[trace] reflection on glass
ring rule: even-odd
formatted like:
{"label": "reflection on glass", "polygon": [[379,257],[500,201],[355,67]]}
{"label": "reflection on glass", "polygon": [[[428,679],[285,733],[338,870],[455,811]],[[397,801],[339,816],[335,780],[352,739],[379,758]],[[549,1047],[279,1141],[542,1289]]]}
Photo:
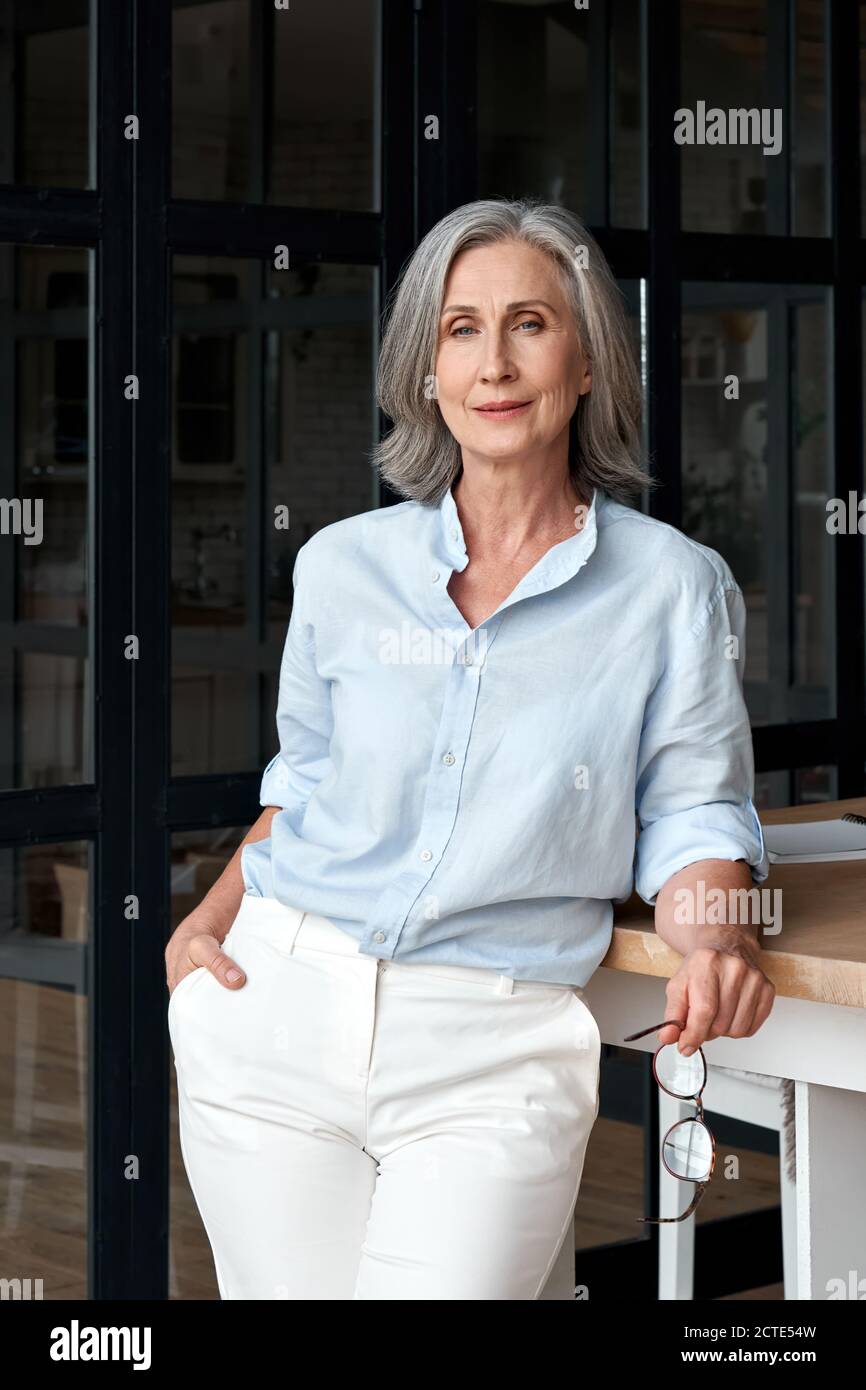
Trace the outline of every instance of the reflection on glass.
{"label": "reflection on glass", "polygon": [[3,117],[0,123],[0,183],[48,187],[92,187],[89,163],[90,8],[88,0],[22,0],[4,5],[0,33],[0,64],[3,74]]}
{"label": "reflection on glass", "polygon": [[3,500],[0,678],[5,715],[0,756],[0,786],[10,789],[84,782],[91,779],[90,706],[87,579],[90,458],[89,339],[90,253],[84,249],[0,246],[0,274],[7,289],[2,300],[9,371],[0,375],[0,397],[7,426],[0,470],[0,494]]}
{"label": "reflection on glass", "polygon": [[479,197],[535,196],[571,208],[591,226],[609,222],[630,227],[645,226],[641,175],[643,155],[643,97],[640,46],[640,7],[627,0],[613,0],[609,7],[610,58],[607,70],[599,71],[597,54],[603,38],[604,13],[577,8],[566,0],[538,6],[529,0],[483,0],[478,6],[478,145]]}
{"label": "reflection on glass", "polygon": [[533,195],[580,210],[584,206],[587,186],[589,18],[566,3],[539,7],[485,0],[479,6],[478,71],[479,197],[515,197]]}
{"label": "reflection on glass", "polygon": [[826,432],[826,305],[824,291],[788,287],[708,286],[685,284],[682,331],[683,531],[724,555],[744,593],[747,610],[745,692],[753,724],[794,722],[831,717],[834,711],[833,549],[826,528],[826,501],[831,469]]}
{"label": "reflection on glass", "polygon": [[795,804],[818,803],[838,800],[838,769],[832,765],[809,768],[794,769],[795,783]]}
{"label": "reflection on glass", "polygon": [[[268,483],[266,550],[268,565],[268,631],[271,639],[282,643],[291,606],[293,565],[298,550],[313,533],[334,521],[372,508],[377,488],[367,455],[373,443],[373,328],[375,323],[377,274],[371,267],[312,265],[292,271],[270,271],[271,320],[281,325],[269,334],[267,347]],[[288,514],[288,530],[278,524]]]}
{"label": "reflection on glass", "polygon": [[[771,109],[767,68],[767,0],[755,0],[746,6],[722,6],[711,0],[691,0],[681,7],[681,107],[697,113],[699,100],[706,110]],[[772,231],[768,215],[768,173],[770,161],[782,155],[764,156],[761,144],[689,144],[680,146],[682,206],[682,226],[688,230],[763,234]]]}
{"label": "reflection on glass", "polygon": [[826,5],[823,0],[796,0],[796,38],[795,42],[793,164],[794,190],[793,206],[794,234],[820,236],[827,235],[827,176],[829,167],[827,153],[826,49],[825,42]]}
{"label": "reflection on glass", "polygon": [[819,804],[838,799],[838,770],[834,765],[776,771],[756,775],[756,788],[755,805],[759,811],[784,808],[791,806],[812,803]]}
{"label": "reflection on glass", "polygon": [[[172,1058],[169,1077],[170,1167],[169,1299],[219,1299],[210,1245],[189,1185],[179,1143],[176,1069]],[[250,828],[231,827],[214,830],[198,830],[175,833],[171,838],[171,930],[177,927],[202,900],[221,874]]]}
{"label": "reflection on glass", "polygon": [[379,210],[376,112],[378,103],[375,86],[379,40],[379,0],[316,0],[315,6],[299,4],[275,11],[273,51],[273,117],[269,200],[289,205],[328,209]]}
{"label": "reflection on glass", "polygon": [[0,941],[4,972],[0,984],[0,1046],[3,1056],[0,1102],[0,1205],[3,1213],[3,1278],[21,1281],[19,1297],[80,1300],[87,1297],[87,1205],[86,1148],[88,1079],[86,953],[89,937],[89,847],[86,841],[0,849]]}
{"label": "reflection on glass", "polygon": [[833,548],[838,540],[827,532],[827,499],[833,495],[832,466],[828,436],[828,311],[823,299],[818,302],[795,305],[791,312],[791,332],[794,360],[792,413],[792,444],[794,467],[793,591],[797,596],[794,612],[793,680],[803,691],[810,690],[816,703],[814,713],[802,717],[827,717],[830,713],[828,694],[834,680],[833,614],[834,610]]}
{"label": "reflection on glass", "polygon": [[278,669],[291,606],[294,559],[301,544],[326,523],[370,509],[377,499],[377,483],[368,460],[374,431],[373,345],[377,314],[377,272],[370,267],[316,264],[267,273],[267,295],[260,296],[262,263],[222,257],[176,256],[174,262],[174,431],[172,533],[173,696],[172,767],[174,776],[245,770],[261,766],[275,739],[274,710],[266,705],[265,678]]}
{"label": "reflection on glass", "polygon": [[239,258],[176,255],[173,264],[173,326],[172,587],[173,663],[172,774],[177,775],[242,769],[255,763],[258,744],[255,725],[250,726],[244,712],[257,701],[245,631],[248,614],[246,580],[255,556],[248,542],[248,495],[250,383],[247,361],[258,279],[259,263]]}
{"label": "reflection on glass", "polygon": [[613,86],[611,120],[612,167],[611,172],[611,221],[614,226],[637,228],[646,227],[643,177],[644,151],[643,126],[644,99],[641,45],[640,6],[632,0],[612,0],[610,7],[610,25]]}
{"label": "reflection on glass", "polygon": [[216,200],[243,201],[248,198],[250,127],[249,74],[249,0],[172,0],[172,192],[175,197]]}

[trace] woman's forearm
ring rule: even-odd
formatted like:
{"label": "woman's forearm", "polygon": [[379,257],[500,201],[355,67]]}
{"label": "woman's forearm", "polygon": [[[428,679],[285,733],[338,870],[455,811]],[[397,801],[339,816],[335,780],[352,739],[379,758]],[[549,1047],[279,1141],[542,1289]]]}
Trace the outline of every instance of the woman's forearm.
{"label": "woman's forearm", "polygon": [[187,920],[193,919],[197,927],[206,920],[221,942],[238,913],[245,889],[241,865],[241,857],[244,846],[267,838],[271,833],[271,824],[273,817],[280,808],[276,806],[267,806],[253,825],[220,876]]}
{"label": "woman's forearm", "polygon": [[760,950],[760,922],[754,920],[751,898],[744,896],[753,886],[750,866],[745,860],[709,860],[694,862],[668,879],[657,895],[655,907],[655,927],[657,935],[683,957],[696,947],[712,940],[728,939],[740,946],[745,943]]}

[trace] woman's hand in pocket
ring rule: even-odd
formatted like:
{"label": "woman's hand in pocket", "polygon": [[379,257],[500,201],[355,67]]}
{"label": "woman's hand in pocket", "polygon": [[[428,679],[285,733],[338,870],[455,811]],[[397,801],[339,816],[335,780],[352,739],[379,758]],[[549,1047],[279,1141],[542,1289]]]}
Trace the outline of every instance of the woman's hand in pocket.
{"label": "woman's hand in pocket", "polygon": [[207,968],[226,989],[239,989],[246,983],[246,977],[242,969],[222,948],[225,932],[219,933],[212,920],[193,911],[178,926],[168,941],[165,952],[166,976],[170,996],[183,978],[197,968]]}

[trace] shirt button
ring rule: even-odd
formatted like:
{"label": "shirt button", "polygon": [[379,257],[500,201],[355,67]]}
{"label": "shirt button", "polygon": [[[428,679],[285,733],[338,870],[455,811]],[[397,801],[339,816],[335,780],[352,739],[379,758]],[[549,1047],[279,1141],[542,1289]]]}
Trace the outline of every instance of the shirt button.
{"label": "shirt button", "polygon": [[437,570],[433,570],[431,577],[433,583],[437,582],[440,576],[440,572]]}
{"label": "shirt button", "polygon": [[450,766],[455,762],[455,756],[449,752],[444,755],[442,759],[443,763]]}
{"label": "shirt button", "polygon": [[433,855],[431,850],[425,849],[420,852],[420,858],[426,862],[432,859]]}
{"label": "shirt button", "polygon": [[374,934],[374,941],[379,944],[384,943],[386,939],[385,933],[379,931]]}
{"label": "shirt button", "polygon": [[454,539],[458,539],[459,533],[457,528],[453,528],[452,531],[452,536]]}
{"label": "shirt button", "polygon": [[463,659],[466,666],[471,666],[473,663],[473,658],[470,652],[466,652]]}

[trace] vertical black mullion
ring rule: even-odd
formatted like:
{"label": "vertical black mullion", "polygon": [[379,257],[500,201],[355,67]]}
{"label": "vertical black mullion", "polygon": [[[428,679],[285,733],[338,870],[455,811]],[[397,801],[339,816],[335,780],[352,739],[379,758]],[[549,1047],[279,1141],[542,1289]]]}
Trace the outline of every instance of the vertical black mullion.
{"label": "vertical black mullion", "polygon": [[796,0],[768,0],[767,21],[767,63],[768,107],[782,110],[783,139],[781,152],[777,155],[763,156],[767,175],[767,232],[788,237],[792,232],[791,212],[791,178],[793,167],[792,150],[796,125],[794,117],[794,75],[796,56]]}
{"label": "vertical black mullion", "polygon": [[589,112],[588,139],[584,146],[584,156],[587,162],[587,198],[582,220],[593,226],[606,227],[610,225],[611,183],[611,103],[610,94],[613,86],[611,70],[611,36],[609,0],[593,0],[589,13],[589,43],[588,108]]}
{"label": "vertical black mullion", "polygon": [[[420,117],[415,98],[414,64],[416,14],[403,0],[381,0],[380,20],[381,84],[374,97],[381,113],[377,124],[381,134],[380,168],[381,172],[382,256],[380,268],[378,315],[380,319],[401,267],[412,251],[415,237],[414,214],[418,146],[417,127]],[[402,500],[382,481],[377,479],[380,505],[387,505]],[[383,412],[377,411],[379,433],[386,433],[389,423]],[[378,324],[374,329],[378,345]]]}
{"label": "vertical black mullion", "polygon": [[[272,519],[266,512],[268,497],[268,471],[263,457],[264,443],[263,415],[264,399],[264,328],[262,308],[266,291],[267,267],[263,258],[257,258],[248,266],[245,302],[247,380],[244,472],[245,596],[244,628],[258,651],[266,636],[267,620],[267,590],[266,569],[271,555]],[[244,673],[244,704],[247,727],[247,761],[256,764],[261,760],[262,708],[262,674],[258,668]]]}
{"label": "vertical black mullion", "polygon": [[[850,491],[860,497],[863,483],[862,360],[861,325],[862,293],[859,270],[861,228],[859,122],[860,62],[859,5],[827,5],[829,62],[830,148],[832,175],[831,223],[833,260],[831,379],[835,388],[832,393],[833,495],[847,501]],[[835,647],[840,799],[864,794],[864,757],[866,753],[866,672],[864,668],[864,622],[866,618],[864,595],[864,539],[856,533],[835,536],[836,622]]]}
{"label": "vertical black mullion", "polygon": [[[418,175],[417,222],[416,235],[420,238],[451,209],[473,199],[477,181],[477,46],[478,14],[475,6],[458,0],[415,0],[417,13],[418,109],[415,128]],[[425,119],[432,115],[439,118],[438,141],[425,138]]]}
{"label": "vertical black mullion", "polygon": [[269,190],[274,53],[274,6],[253,4],[250,8],[249,82],[250,86],[249,127],[249,164],[248,201],[253,204],[266,202]]}
{"label": "vertical black mullion", "polygon": [[88,1133],[89,1205],[88,1288],[90,1298],[134,1297],[138,1253],[133,1236],[140,1183],[126,1179],[123,1166],[134,1152],[132,1083],[136,1061],[131,1007],[135,926],[123,918],[126,896],[134,891],[134,811],[137,792],[130,765],[134,730],[133,684],[135,663],[125,660],[124,641],[133,628],[132,476],[130,471],[133,407],[124,394],[124,375],[132,370],[132,282],[131,271],[132,145],[124,136],[124,121],[134,111],[131,57],[133,12],[129,7],[103,3],[98,6],[96,94],[99,138],[96,177],[100,195],[100,238],[96,259],[96,302],[94,472],[89,521],[94,546],[90,582],[91,642],[95,707],[94,774],[100,795],[101,819],[94,857],[91,908],[92,931],[88,965],[90,1087]]}
{"label": "vertical black mullion", "polygon": [[[250,268],[248,292],[247,390],[247,446],[245,458],[245,532],[248,542],[245,548],[245,628],[256,640],[257,650],[267,637],[268,567],[272,551],[273,517],[269,510],[269,459],[265,457],[264,413],[265,405],[265,324],[261,315],[267,293],[268,268],[261,258]],[[252,6],[250,12],[250,167],[249,202],[265,203],[270,186],[275,38],[273,6]],[[247,722],[247,744],[250,758],[256,763],[262,760],[263,673],[258,668],[246,675],[244,704]]]}
{"label": "vertical black mullion", "polygon": [[652,473],[664,484],[649,495],[651,514],[678,527],[682,521],[681,450],[681,291],[678,277],[681,205],[679,148],[673,138],[674,114],[679,102],[680,70],[680,6],[674,3],[662,13],[647,0],[642,0],[642,32],[646,46],[647,162],[649,262],[647,293],[648,323],[648,436]]}
{"label": "vertical black mullion", "polygon": [[129,243],[134,279],[133,349],[142,398],[131,407],[134,426],[132,457],[132,520],[134,603],[129,630],[138,633],[142,652],[133,674],[134,864],[130,891],[138,895],[141,919],[131,926],[133,949],[128,1001],[132,1028],[132,1108],[129,1152],[139,1156],[139,1176],[132,1183],[128,1284],[114,1296],[161,1300],[167,1296],[168,1169],[168,1040],[165,1019],[164,947],[170,918],[169,843],[166,825],[170,748],[171,671],[170,659],[171,477],[169,378],[170,331],[165,207],[170,193],[171,6],[149,0],[132,0],[134,105],[142,130],[134,152],[133,237]]}

